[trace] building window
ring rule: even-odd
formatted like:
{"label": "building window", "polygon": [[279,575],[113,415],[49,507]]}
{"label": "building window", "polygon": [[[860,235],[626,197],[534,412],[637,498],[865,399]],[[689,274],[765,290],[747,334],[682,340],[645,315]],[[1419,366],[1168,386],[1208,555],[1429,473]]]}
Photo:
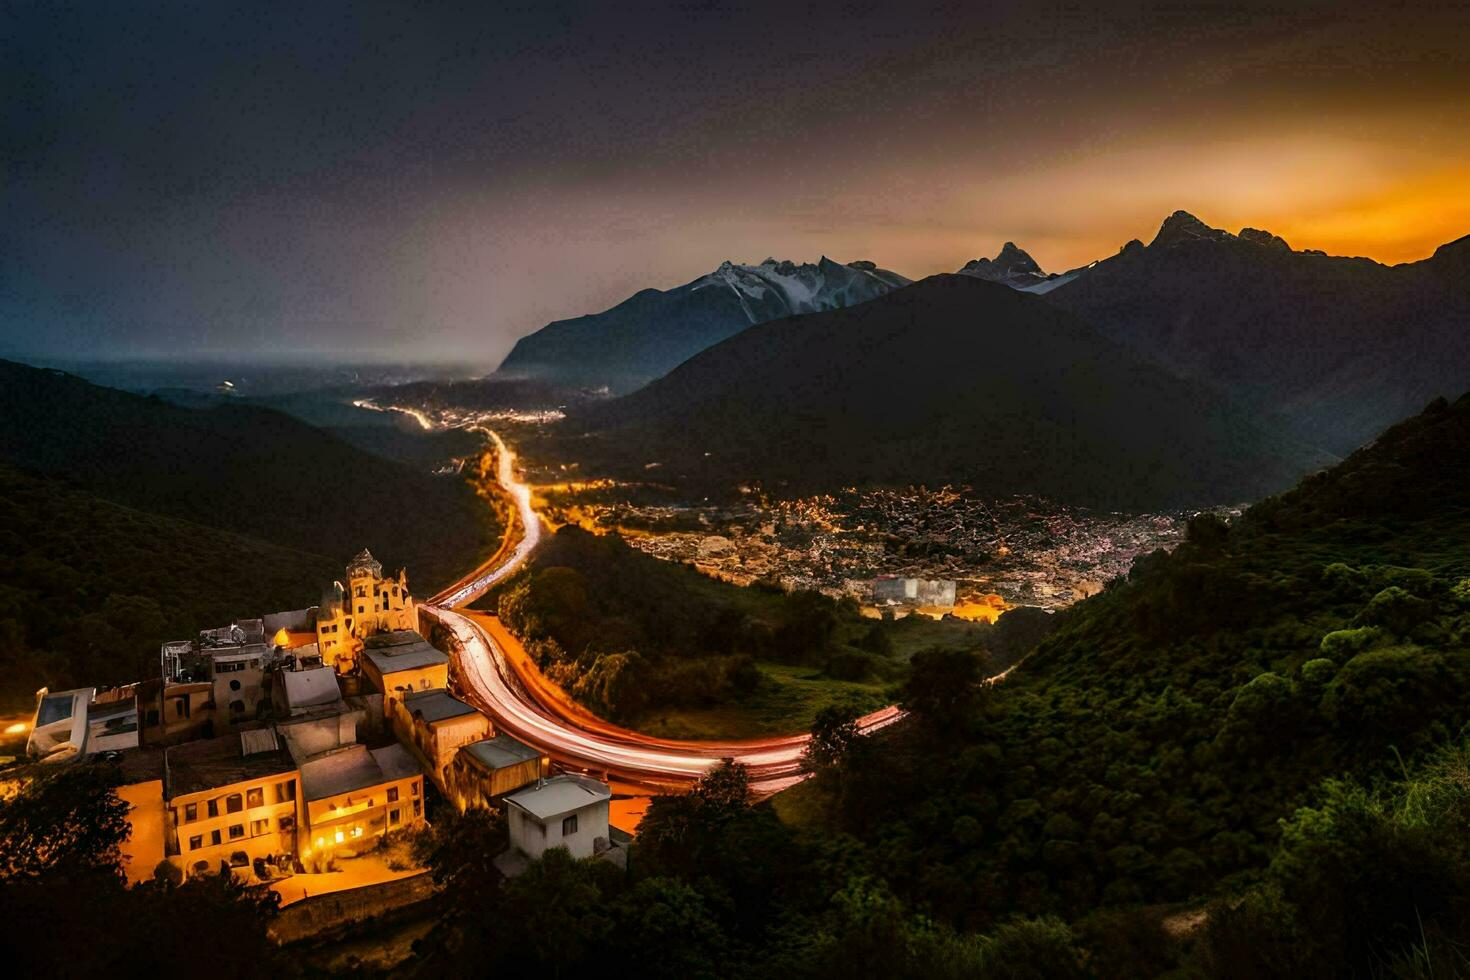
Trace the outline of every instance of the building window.
{"label": "building window", "polygon": [[251,836],[259,836],[265,834],[269,831],[269,818],[251,821]]}
{"label": "building window", "polygon": [[295,826],[294,816],[286,815],[279,818],[278,827],[282,833],[294,832]]}
{"label": "building window", "polygon": [[575,813],[563,819],[562,824],[562,837],[570,836],[577,833],[578,825],[578,818]]}
{"label": "building window", "polygon": [[215,799],[211,799],[207,801],[206,806],[207,816],[211,818],[218,816],[218,801]]}
{"label": "building window", "polygon": [[360,616],[365,613],[365,605],[359,604],[357,608],[357,612]]}
{"label": "building window", "polygon": [[243,799],[241,795],[237,793],[226,796],[226,811],[229,813],[235,813],[241,811],[243,807]]}
{"label": "building window", "polygon": [[399,801],[399,792],[397,787],[390,787],[387,791],[387,802],[391,803]]}
{"label": "building window", "polygon": [[211,831],[211,846],[218,846],[222,841],[220,830],[216,829],[216,830]]}
{"label": "building window", "polygon": [[415,796],[419,796],[419,784],[418,780],[414,780],[410,785],[411,795]]}
{"label": "building window", "polygon": [[289,802],[295,800],[296,796],[296,785],[294,779],[276,784],[275,791],[275,798],[277,803]]}
{"label": "building window", "polygon": [[239,691],[241,688],[241,682],[237,679],[232,679],[229,683],[230,691]]}
{"label": "building window", "polygon": [[236,840],[245,837],[245,829],[243,824],[238,824],[228,827],[230,840]]}
{"label": "building window", "polygon": [[189,838],[190,851],[200,849],[203,845],[203,839],[202,835],[194,835]]}
{"label": "building window", "polygon": [[340,843],[344,841],[345,837],[344,832],[339,828],[335,833],[334,838],[336,843]]}
{"label": "building window", "polygon": [[359,599],[365,597],[366,593],[364,586],[360,585],[356,587],[356,595]]}
{"label": "building window", "polygon": [[351,831],[351,836],[354,838],[360,838],[363,834],[363,828],[360,826],[354,826]]}
{"label": "building window", "polygon": [[195,863],[193,867],[194,872],[196,875],[200,875],[208,873],[210,868],[209,863],[202,860]]}
{"label": "building window", "polygon": [[232,868],[246,867],[250,864],[248,855],[243,851],[236,851],[231,854],[229,863]]}
{"label": "building window", "polygon": [[400,811],[398,808],[394,808],[389,811],[389,822],[390,826],[397,826],[400,822]]}
{"label": "building window", "polygon": [[230,702],[229,709],[232,714],[242,714],[246,711],[244,701],[237,699]]}
{"label": "building window", "polygon": [[197,803],[189,803],[184,806],[184,822],[187,823],[195,822],[198,818],[197,807]]}
{"label": "building window", "polygon": [[413,802],[413,812],[416,817],[421,814],[421,802],[416,798]]}
{"label": "building window", "polygon": [[256,787],[247,791],[246,798],[246,805],[251,808],[259,807],[264,804],[264,797],[263,788]]}

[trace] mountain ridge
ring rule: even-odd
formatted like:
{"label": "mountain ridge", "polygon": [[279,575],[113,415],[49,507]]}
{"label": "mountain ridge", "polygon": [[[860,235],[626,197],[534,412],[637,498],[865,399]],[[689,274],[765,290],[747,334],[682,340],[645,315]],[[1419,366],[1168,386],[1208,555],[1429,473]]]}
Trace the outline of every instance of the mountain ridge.
{"label": "mountain ridge", "polygon": [[314,555],[337,557],[344,550],[368,546],[389,566],[407,565],[419,591],[451,577],[490,547],[497,534],[488,509],[467,485],[376,456],[280,411],[235,403],[195,409],[94,384],[64,372],[0,360],[0,461],[19,470],[55,480],[120,505],[221,530]]}
{"label": "mountain ridge", "polygon": [[661,479],[725,482],[755,479],[801,491],[855,483],[966,483],[995,494],[1032,493],[1101,506],[1140,507],[1236,502],[1279,489],[1328,457],[1265,432],[1213,395],[1172,377],[1036,297],[973,276],[937,275],[861,306],[760,324],[697,355],[663,378],[624,398],[586,407],[569,417],[567,450],[630,473],[658,463]]}
{"label": "mountain ridge", "polygon": [[752,325],[783,316],[854,305],[908,284],[910,279],[864,260],[840,264],[823,255],[817,263],[802,264],[771,258],[752,266],[727,260],[711,272],[670,290],[644,289],[605,311],[553,322],[519,340],[495,373],[508,377],[519,376],[584,387],[606,387],[616,393],[628,392],[667,372],[692,355]]}
{"label": "mountain ridge", "polygon": [[1389,266],[1365,258],[1332,256],[1315,250],[1293,250],[1281,236],[1247,227],[1237,235],[1210,226],[1181,210],[1167,217],[1150,245],[1135,242],[1045,291],[1046,300],[1091,322],[1098,330],[1177,374],[1229,392],[1257,411],[1271,415],[1303,439],[1344,455],[1394,421],[1440,395],[1457,396],[1470,369],[1470,237],[1445,244],[1426,260]]}

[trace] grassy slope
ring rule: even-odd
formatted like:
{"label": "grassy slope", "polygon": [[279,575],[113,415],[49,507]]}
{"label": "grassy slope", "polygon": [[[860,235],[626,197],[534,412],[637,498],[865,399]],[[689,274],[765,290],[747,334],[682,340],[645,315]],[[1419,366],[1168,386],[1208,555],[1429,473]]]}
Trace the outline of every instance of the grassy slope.
{"label": "grassy slope", "polygon": [[[859,616],[855,607],[819,597],[788,595],[775,588],[737,586],[707,577],[692,568],[644,555],[614,537],[598,537],[568,525],[541,546],[525,571],[481,601],[484,608],[501,611],[504,624],[519,635],[542,668],[588,708],[652,735],[689,738],[743,738],[805,730],[822,707],[846,702],[866,712],[891,702],[891,685],[903,677],[912,654],[926,647],[993,648],[1002,662],[1008,654],[1007,631],[982,624],[912,618],[885,624]],[[635,651],[639,660],[634,677],[609,681],[599,659]],[[788,635],[791,621],[827,623],[827,631],[793,641]],[[877,627],[887,636],[887,648],[873,648],[869,635]],[[739,660],[747,662],[755,677],[733,670]]]}

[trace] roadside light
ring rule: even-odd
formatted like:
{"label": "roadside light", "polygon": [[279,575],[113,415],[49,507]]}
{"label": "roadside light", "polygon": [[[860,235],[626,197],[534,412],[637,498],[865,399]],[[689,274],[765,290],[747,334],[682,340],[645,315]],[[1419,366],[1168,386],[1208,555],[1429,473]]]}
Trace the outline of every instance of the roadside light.
{"label": "roadside light", "polygon": [[324,847],[326,842],[324,837],[318,837],[315,842],[317,848],[320,849]]}
{"label": "roadside light", "polygon": [[18,722],[8,726],[4,730],[5,734],[18,734],[26,731],[28,726],[23,722]]}

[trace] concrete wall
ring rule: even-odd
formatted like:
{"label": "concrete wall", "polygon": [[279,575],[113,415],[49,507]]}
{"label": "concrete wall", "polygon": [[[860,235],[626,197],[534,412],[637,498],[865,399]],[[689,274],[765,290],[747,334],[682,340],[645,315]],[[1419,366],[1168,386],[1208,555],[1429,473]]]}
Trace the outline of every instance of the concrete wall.
{"label": "concrete wall", "polygon": [[437,890],[429,873],[423,873],[415,876],[314,897],[288,905],[269,921],[268,932],[272,939],[282,945],[313,937],[334,928],[363,920],[428,900]]}
{"label": "concrete wall", "polygon": [[281,721],[277,723],[276,730],[286,741],[295,760],[300,761],[330,750],[357,743],[359,717],[366,713],[359,709],[317,719]]}
{"label": "concrete wall", "polygon": [[468,753],[462,751],[456,753],[444,776],[444,793],[461,812],[470,809],[491,807],[494,799],[530,784],[543,775],[541,758],[534,758],[515,765],[489,771]]}
{"label": "concrete wall", "polygon": [[163,796],[163,783],[161,778],[133,784],[120,786],[115,791],[118,798],[129,804],[128,817],[132,832],[121,846],[123,870],[129,882],[134,883],[151,879],[155,867],[165,858],[166,811]]}
{"label": "concrete wall", "polygon": [[379,673],[369,658],[362,657],[362,673],[370,679],[376,690],[382,693],[385,716],[391,715],[393,705],[401,701],[403,692],[397,691],[398,686],[415,692],[448,688],[448,664],[437,664],[411,670],[396,671],[385,676]]}
{"label": "concrete wall", "polygon": [[507,806],[510,843],[534,859],[539,858],[546,850],[556,847],[566,847],[574,858],[591,858],[596,852],[594,843],[597,838],[609,839],[608,823],[609,805],[608,800],[602,800],[576,811],[578,827],[574,834],[562,835],[563,821],[568,814],[553,818],[544,825],[514,805]]}

